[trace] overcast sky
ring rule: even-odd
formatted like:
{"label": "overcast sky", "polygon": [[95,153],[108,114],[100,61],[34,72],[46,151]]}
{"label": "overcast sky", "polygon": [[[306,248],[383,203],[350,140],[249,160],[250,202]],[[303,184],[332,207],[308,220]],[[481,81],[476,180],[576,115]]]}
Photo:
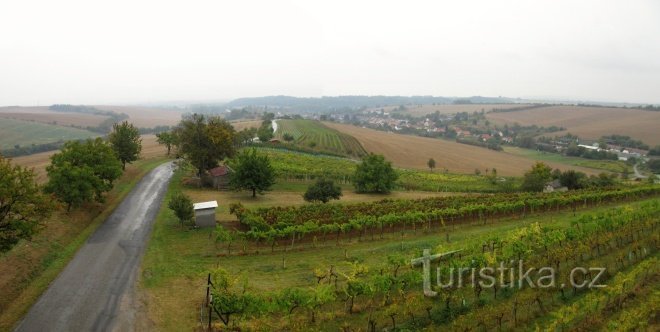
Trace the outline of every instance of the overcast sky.
{"label": "overcast sky", "polygon": [[532,97],[651,103],[660,103],[660,1],[651,0],[603,1],[501,1],[243,1],[149,0],[67,1],[8,0],[0,2],[0,105],[45,105],[56,103],[120,104],[182,100],[219,100],[250,96],[279,95],[308,96],[355,95],[404,95]]}

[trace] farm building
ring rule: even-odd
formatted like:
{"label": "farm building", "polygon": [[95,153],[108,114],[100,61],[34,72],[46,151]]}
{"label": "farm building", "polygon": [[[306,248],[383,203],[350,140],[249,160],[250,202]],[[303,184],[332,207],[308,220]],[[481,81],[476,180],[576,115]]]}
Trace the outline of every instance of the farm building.
{"label": "farm building", "polygon": [[228,165],[222,165],[215,168],[209,170],[209,175],[208,173],[209,181],[206,183],[211,183],[212,187],[218,190],[225,190],[229,188],[230,175],[233,171]]}
{"label": "farm building", "polygon": [[193,204],[195,216],[195,225],[198,227],[215,227],[216,224],[215,219],[215,210],[218,206],[217,201],[210,201],[206,202],[202,202]]}

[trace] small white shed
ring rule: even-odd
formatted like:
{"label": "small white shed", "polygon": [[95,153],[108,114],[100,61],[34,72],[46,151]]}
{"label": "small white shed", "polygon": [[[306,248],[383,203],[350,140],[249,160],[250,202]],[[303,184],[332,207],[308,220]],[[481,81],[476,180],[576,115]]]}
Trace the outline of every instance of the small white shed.
{"label": "small white shed", "polygon": [[198,227],[215,227],[216,224],[215,219],[215,210],[218,206],[217,201],[209,201],[207,202],[193,203],[195,215],[195,225]]}

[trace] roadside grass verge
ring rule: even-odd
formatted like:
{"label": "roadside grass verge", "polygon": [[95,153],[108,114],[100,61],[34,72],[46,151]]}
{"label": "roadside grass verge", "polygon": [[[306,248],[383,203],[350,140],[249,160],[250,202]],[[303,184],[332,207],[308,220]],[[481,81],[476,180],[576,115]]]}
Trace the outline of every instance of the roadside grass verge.
{"label": "roadside grass verge", "polygon": [[167,160],[163,157],[140,160],[131,165],[127,165],[126,171],[116,183],[112,191],[107,194],[105,204],[88,204],[69,213],[60,208],[45,224],[44,228],[30,241],[23,241],[11,250],[0,257],[0,331],[10,330],[27,312],[31,306],[47,288],[73,257],[77,251],[87,239],[112,212],[143,176],[156,167]]}

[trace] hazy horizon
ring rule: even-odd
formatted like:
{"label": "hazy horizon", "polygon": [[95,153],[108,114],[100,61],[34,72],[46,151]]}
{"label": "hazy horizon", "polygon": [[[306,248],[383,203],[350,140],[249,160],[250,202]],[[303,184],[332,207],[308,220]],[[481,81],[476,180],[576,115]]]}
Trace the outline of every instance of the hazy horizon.
{"label": "hazy horizon", "polygon": [[376,1],[353,2],[286,1],[275,3],[264,1],[225,2],[199,1],[182,3],[161,1],[115,1],[91,2],[75,0],[56,2],[30,0],[0,4],[0,28],[3,33],[0,49],[0,106],[19,105],[27,106],[60,103],[83,104],[142,104],[181,101],[220,101],[246,97],[281,95],[304,97],[351,95],[391,95],[476,96],[631,103],[660,103],[660,3],[649,0],[628,1],[536,1],[472,1],[444,3],[422,1],[399,3]]}

